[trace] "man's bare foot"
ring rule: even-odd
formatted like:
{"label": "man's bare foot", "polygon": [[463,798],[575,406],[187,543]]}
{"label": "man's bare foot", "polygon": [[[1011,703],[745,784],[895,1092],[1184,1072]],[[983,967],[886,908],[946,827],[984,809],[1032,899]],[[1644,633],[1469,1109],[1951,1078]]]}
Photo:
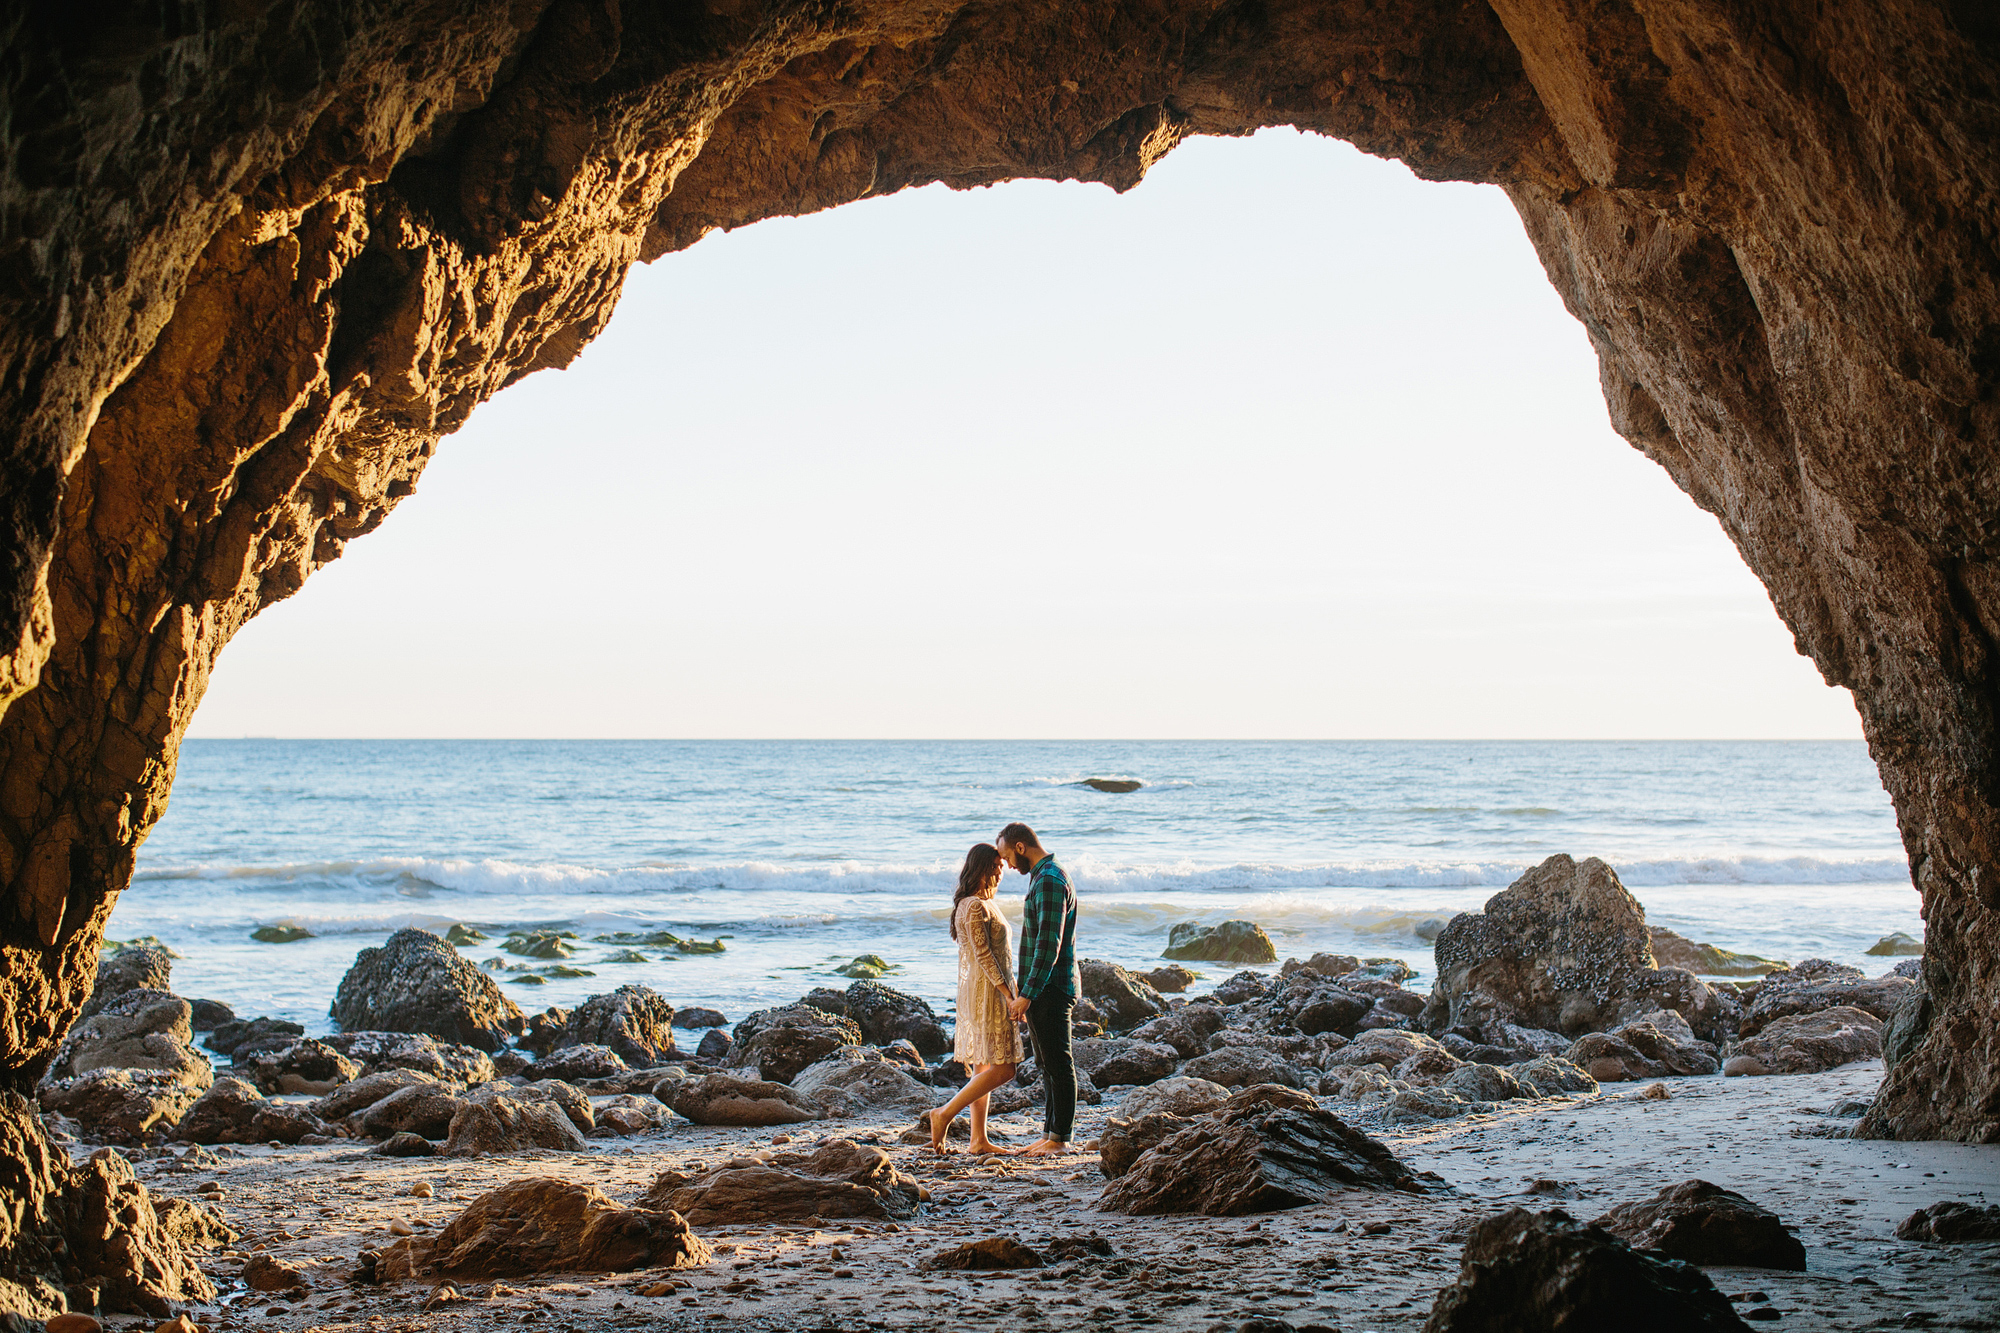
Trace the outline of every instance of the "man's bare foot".
{"label": "man's bare foot", "polygon": [[1067,1141],[1052,1139],[1045,1139],[1020,1150],[1015,1155],[1024,1156],[1051,1156],[1068,1154],[1071,1150]]}

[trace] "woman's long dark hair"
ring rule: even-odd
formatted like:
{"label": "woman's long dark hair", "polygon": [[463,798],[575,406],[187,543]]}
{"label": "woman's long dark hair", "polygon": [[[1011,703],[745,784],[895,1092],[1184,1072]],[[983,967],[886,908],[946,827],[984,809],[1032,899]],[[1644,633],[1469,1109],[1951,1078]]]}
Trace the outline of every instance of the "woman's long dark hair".
{"label": "woman's long dark hair", "polygon": [[953,902],[949,926],[951,938],[957,941],[956,920],[959,906],[965,899],[980,895],[988,878],[1001,862],[997,846],[981,842],[970,849],[961,870]]}

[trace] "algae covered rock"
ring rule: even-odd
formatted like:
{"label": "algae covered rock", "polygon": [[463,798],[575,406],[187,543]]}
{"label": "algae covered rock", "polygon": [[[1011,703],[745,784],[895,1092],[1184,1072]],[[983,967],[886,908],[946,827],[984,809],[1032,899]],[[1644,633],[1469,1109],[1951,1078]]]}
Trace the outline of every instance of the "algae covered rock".
{"label": "algae covered rock", "polygon": [[382,946],[363,949],[340,982],[330,1014],[343,1029],[423,1033],[491,1053],[505,1048],[509,1037],[525,1028],[525,1018],[519,1007],[502,993],[495,981],[463,957],[445,940],[426,931],[412,928],[397,931]]}
{"label": "algae covered rock", "polygon": [[1190,922],[1176,924],[1170,929],[1168,945],[1161,956],[1175,961],[1211,961],[1240,964],[1276,963],[1278,951],[1262,927],[1253,922],[1236,920],[1209,927]]}

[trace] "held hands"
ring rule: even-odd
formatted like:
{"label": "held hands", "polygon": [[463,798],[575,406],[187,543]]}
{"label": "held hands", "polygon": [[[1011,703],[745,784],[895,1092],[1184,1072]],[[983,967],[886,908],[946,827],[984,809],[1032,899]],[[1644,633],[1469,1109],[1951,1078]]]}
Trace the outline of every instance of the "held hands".
{"label": "held hands", "polygon": [[1016,1022],[1025,1021],[1030,1002],[1027,997],[1018,995],[1008,1003],[1008,1012],[1012,1020]]}

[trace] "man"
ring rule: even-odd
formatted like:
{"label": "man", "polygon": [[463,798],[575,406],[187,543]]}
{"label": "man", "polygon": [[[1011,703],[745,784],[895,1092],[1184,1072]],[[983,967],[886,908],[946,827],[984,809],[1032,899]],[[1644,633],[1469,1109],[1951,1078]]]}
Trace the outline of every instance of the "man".
{"label": "man", "polygon": [[1014,1020],[1028,1022],[1034,1052],[1045,1090],[1044,1139],[1020,1152],[1032,1156],[1067,1154],[1076,1114],[1077,1085],[1072,1048],[1072,1013],[1081,989],[1074,944],[1077,906],[1075,893],[1060,865],[1041,846],[1035,832],[1023,823],[1010,823],[995,841],[1003,860],[1017,872],[1031,876],[1025,900],[1017,997],[1008,1008]]}

